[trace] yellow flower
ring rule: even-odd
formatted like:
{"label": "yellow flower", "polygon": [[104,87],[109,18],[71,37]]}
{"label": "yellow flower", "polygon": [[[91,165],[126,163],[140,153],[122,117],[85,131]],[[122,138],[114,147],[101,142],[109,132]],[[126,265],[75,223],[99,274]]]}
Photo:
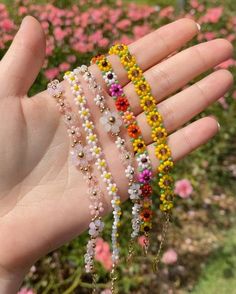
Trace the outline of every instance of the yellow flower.
{"label": "yellow flower", "polygon": [[164,175],[159,181],[158,183],[160,188],[165,189],[171,187],[171,186],[173,182],[173,178],[169,175]]}
{"label": "yellow flower", "polygon": [[172,161],[168,160],[160,164],[157,170],[157,172],[161,174],[164,173],[169,173],[172,169],[174,165]]}
{"label": "yellow flower", "polygon": [[142,74],[143,74],[141,69],[135,65],[134,65],[130,67],[128,71],[128,77],[131,81],[135,81],[139,80],[142,76]]}
{"label": "yellow flower", "polygon": [[158,159],[161,160],[165,161],[166,160],[170,158],[171,156],[171,151],[169,147],[165,144],[161,144],[157,146],[156,146],[155,150],[155,154]]}
{"label": "yellow flower", "polygon": [[120,59],[122,64],[126,69],[136,65],[136,61],[134,56],[133,56],[129,53],[122,55]]}
{"label": "yellow flower", "polygon": [[140,80],[135,84],[135,88],[136,92],[139,96],[143,96],[149,94],[150,94],[151,89],[149,84],[144,80],[142,80],[144,79]]}
{"label": "yellow flower", "polygon": [[155,101],[154,97],[153,97],[150,95],[144,95],[141,99],[140,104],[143,110],[146,111],[154,111],[155,107],[156,109]]}
{"label": "yellow flower", "polygon": [[144,232],[149,232],[152,228],[152,224],[149,222],[145,222],[143,223],[142,223],[141,227],[141,231]]}
{"label": "yellow flower", "polygon": [[128,46],[123,44],[115,44],[117,45],[114,45],[110,48],[109,53],[109,54],[122,55],[128,52]]}
{"label": "yellow flower", "polygon": [[156,108],[151,111],[147,113],[147,120],[148,124],[152,127],[159,127],[162,122],[162,118],[161,116],[156,109]]}
{"label": "yellow flower", "polygon": [[111,65],[105,56],[104,57],[98,60],[97,63],[98,66],[100,70],[104,72],[108,71],[112,69]]}
{"label": "yellow flower", "polygon": [[142,153],[146,150],[146,146],[144,141],[142,139],[138,138],[139,139],[135,139],[133,142],[133,146],[134,152],[138,153]]}
{"label": "yellow flower", "polygon": [[162,202],[165,201],[172,201],[174,196],[174,194],[172,190],[168,189],[166,190],[165,191],[161,193],[160,198],[160,199]]}
{"label": "yellow flower", "polygon": [[172,209],[173,207],[173,202],[171,201],[165,201],[161,204],[160,205],[160,210],[163,211],[168,211]]}
{"label": "yellow flower", "polygon": [[167,137],[167,133],[165,129],[166,128],[160,127],[154,127],[152,130],[152,137],[153,141],[159,144],[165,142]]}

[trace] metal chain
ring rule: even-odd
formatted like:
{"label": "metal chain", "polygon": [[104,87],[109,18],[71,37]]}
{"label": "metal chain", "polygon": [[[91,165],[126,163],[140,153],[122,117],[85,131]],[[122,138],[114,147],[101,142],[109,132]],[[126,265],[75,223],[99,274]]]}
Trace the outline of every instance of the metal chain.
{"label": "metal chain", "polygon": [[165,242],[167,233],[169,227],[170,219],[170,215],[171,214],[167,213],[165,215],[165,221],[162,228],[161,238],[160,243],[157,254],[156,255],[153,261],[153,270],[156,274],[158,271],[158,265],[160,261],[160,258],[164,242]]}

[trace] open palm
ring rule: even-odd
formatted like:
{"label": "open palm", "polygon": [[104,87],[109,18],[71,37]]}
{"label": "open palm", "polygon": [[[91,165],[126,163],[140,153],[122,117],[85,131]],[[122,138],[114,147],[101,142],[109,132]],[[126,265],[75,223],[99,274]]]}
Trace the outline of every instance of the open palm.
{"label": "open palm", "polygon": [[[0,102],[0,168],[0,279],[6,283],[15,282],[9,293],[14,293],[27,269],[42,255],[70,240],[86,228],[90,219],[88,198],[86,194],[86,184],[82,176],[70,163],[69,158],[70,145],[64,124],[56,108],[55,101],[45,92],[40,93],[29,99],[26,94],[37,76],[44,60],[45,42],[42,30],[38,22],[33,17],[26,17],[11,47],[0,63],[0,79],[1,83]],[[137,58],[138,63],[145,72],[145,76],[152,87],[152,92],[157,102],[169,135],[168,141],[175,161],[180,159],[215,135],[218,129],[217,120],[210,116],[196,121],[181,129],[176,130],[223,95],[232,84],[232,75],[226,70],[216,71],[192,86],[174,95],[172,94],[184,86],[195,77],[229,58],[232,53],[232,46],[225,40],[215,40],[192,47],[172,55],[199,32],[196,23],[186,18],[165,26],[130,45],[130,50]],[[117,57],[111,57],[115,70],[136,115],[153,162],[153,167],[158,164],[155,158],[149,128],[145,121],[145,116],[141,111],[137,97],[131,84],[128,83],[127,76]],[[122,166],[115,146],[97,123],[97,131],[111,170],[114,176],[123,199],[127,198],[127,185]],[[90,68],[102,84],[102,77],[95,65]],[[90,104],[95,122],[99,117],[99,111]],[[109,211],[109,196],[105,195],[105,211]]]}

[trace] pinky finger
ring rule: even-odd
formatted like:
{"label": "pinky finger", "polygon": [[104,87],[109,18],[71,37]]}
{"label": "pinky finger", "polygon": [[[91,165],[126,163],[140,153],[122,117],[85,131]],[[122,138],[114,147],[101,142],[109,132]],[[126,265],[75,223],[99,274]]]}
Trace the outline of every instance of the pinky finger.
{"label": "pinky finger", "polygon": [[[219,125],[217,121],[214,117],[206,117],[196,121],[181,129],[172,134],[168,138],[168,144],[171,149],[173,159],[175,162],[181,159],[196,149],[210,140],[219,130]],[[152,161],[154,167],[158,166],[159,164],[158,160],[155,155],[155,148],[154,144],[150,144],[148,147],[149,154]]]}

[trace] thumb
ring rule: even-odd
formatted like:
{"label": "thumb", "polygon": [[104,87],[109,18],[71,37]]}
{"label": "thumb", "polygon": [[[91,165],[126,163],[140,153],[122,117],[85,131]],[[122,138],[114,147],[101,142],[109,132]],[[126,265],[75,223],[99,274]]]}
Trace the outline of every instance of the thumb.
{"label": "thumb", "polygon": [[30,16],[26,16],[23,20],[19,30],[16,35],[10,47],[0,63],[0,72],[1,96],[22,96],[26,95],[36,78],[41,68],[44,61],[45,53],[45,36],[42,28],[37,20]]}

